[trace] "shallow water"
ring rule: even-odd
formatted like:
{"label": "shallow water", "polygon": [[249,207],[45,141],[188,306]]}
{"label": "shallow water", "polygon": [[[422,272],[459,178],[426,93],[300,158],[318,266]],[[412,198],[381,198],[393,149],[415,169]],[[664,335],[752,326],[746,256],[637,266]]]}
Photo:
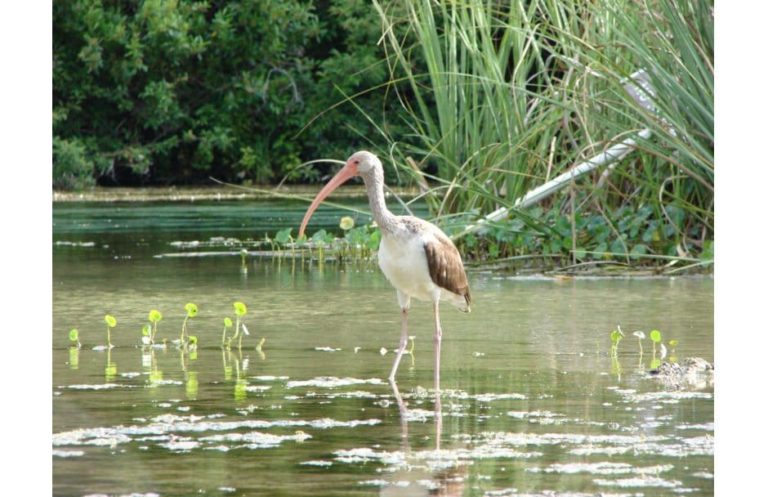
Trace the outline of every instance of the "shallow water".
{"label": "shallow water", "polygon": [[[54,205],[53,269],[53,495],[461,495],[484,496],[561,495],[713,495],[714,474],[714,390],[709,384],[668,391],[646,374],[653,356],[647,339],[640,358],[637,340],[629,335],[620,343],[618,361],[611,359],[609,333],[619,323],[624,331],[661,329],[665,340],[678,339],[674,356],[713,359],[713,280],[708,277],[641,279],[584,279],[512,278],[490,273],[470,273],[474,302],[469,316],[447,308],[441,314],[444,332],[440,396],[432,385],[431,310],[427,304],[415,302],[409,322],[415,353],[402,359],[396,391],[386,381],[399,335],[399,315],[393,290],[373,265],[342,266],[251,257],[243,274],[239,256],[199,257],[156,257],[161,254],[190,252],[174,242],[206,242],[215,237],[244,239],[265,230],[299,222],[303,204],[254,209],[243,203],[193,205],[157,204],[134,208],[117,205]],[[139,346],[140,330],[152,308],[163,312],[157,338],[177,339],[188,301],[196,302],[201,312],[188,326],[199,339],[198,350],[185,353],[172,347],[143,351]],[[238,299],[249,306],[244,322],[250,331],[241,351],[219,348],[224,316],[234,317],[231,304]],[[106,342],[105,312],[117,317],[112,351],[92,350]],[[79,328],[82,349],[70,349],[66,333],[72,327]],[[261,337],[267,338],[260,353],[255,347]],[[337,218],[326,211],[326,226]]]}

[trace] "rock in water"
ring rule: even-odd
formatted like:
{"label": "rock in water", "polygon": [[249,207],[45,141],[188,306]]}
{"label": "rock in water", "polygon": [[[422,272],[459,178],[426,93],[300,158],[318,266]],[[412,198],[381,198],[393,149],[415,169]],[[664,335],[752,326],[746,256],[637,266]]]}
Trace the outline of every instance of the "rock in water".
{"label": "rock in water", "polygon": [[711,386],[714,381],[714,368],[713,364],[699,357],[687,358],[681,363],[673,363],[667,362],[663,363],[656,369],[649,373],[666,387],[675,389],[692,388],[705,388]]}

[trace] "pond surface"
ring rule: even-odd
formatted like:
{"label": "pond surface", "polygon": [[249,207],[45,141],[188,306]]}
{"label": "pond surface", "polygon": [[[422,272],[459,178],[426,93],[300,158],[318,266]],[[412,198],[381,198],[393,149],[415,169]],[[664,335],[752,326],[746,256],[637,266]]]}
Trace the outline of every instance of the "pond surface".
{"label": "pond surface", "polygon": [[[452,495],[475,496],[621,496],[714,495],[714,389],[709,383],[674,390],[663,387],[647,374],[653,356],[650,340],[643,340],[643,356],[631,331],[657,328],[679,344],[667,356],[713,358],[713,281],[711,277],[583,279],[517,278],[491,273],[470,273],[474,311],[467,315],[444,307],[441,388],[437,396],[432,383],[432,318],[429,304],[415,302],[409,319],[414,353],[403,357],[396,390],[386,381],[399,337],[399,313],[394,292],[374,264],[324,264],[250,256],[244,273],[238,253],[243,241],[300,222],[306,203],[260,202],[109,204],[55,204],[53,235],[53,495],[220,496],[273,495],[298,496]],[[162,311],[157,340],[179,338],[187,301],[197,303],[200,312],[187,326],[199,339],[197,351],[182,351],[172,345],[149,350],[140,348],[141,329],[151,308]],[[220,348],[224,317],[234,318],[232,302],[248,304],[242,350]],[[334,227],[340,214],[328,208],[312,221],[316,227]],[[627,335],[612,360],[609,333],[619,324]],[[99,350],[106,342],[105,313],[116,316],[112,350]],[[70,348],[67,332],[77,326],[83,348]],[[232,255],[194,256],[217,251]]]}

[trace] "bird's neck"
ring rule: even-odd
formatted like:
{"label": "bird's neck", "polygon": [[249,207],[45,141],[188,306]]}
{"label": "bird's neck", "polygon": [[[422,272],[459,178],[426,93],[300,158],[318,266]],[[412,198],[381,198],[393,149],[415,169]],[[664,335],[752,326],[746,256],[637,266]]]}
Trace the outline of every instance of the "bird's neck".
{"label": "bird's neck", "polygon": [[385,203],[384,188],[383,172],[380,174],[374,174],[368,177],[363,177],[369,200],[369,204],[374,218],[378,226],[381,230],[383,234],[387,234],[392,233],[395,227],[395,220],[396,216],[389,211]]}

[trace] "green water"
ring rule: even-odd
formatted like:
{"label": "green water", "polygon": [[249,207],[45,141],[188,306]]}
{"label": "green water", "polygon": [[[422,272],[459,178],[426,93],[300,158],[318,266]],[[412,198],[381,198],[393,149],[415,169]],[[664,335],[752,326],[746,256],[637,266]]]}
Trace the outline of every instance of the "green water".
{"label": "green water", "polygon": [[[432,387],[431,306],[415,302],[409,323],[416,349],[400,365],[397,392],[385,381],[399,336],[399,314],[393,290],[373,264],[343,266],[251,257],[244,274],[239,256],[194,257],[195,245],[216,238],[246,240],[300,221],[305,204],[233,202],[225,203],[55,204],[53,236],[53,495],[225,495],[490,495],[714,495],[714,390],[709,384],[668,391],[645,373],[653,357],[648,339],[641,358],[635,337],[622,340],[617,361],[611,359],[609,333],[619,323],[626,332],[656,328],[680,342],[672,356],[713,358],[713,279],[706,277],[643,279],[584,279],[514,278],[492,273],[470,273],[474,310],[469,316],[447,308],[441,313],[444,331],[440,403]],[[200,344],[195,352],[167,348],[143,351],[138,344],[150,308],[163,312],[157,338],[177,339],[188,301],[196,302],[201,312],[188,325]],[[241,351],[219,348],[224,316],[234,318],[233,301],[249,305],[244,321],[250,332]],[[112,351],[92,350],[106,342],[105,312],[117,317]],[[315,226],[332,228],[340,213],[326,209]],[[82,349],[70,349],[66,333],[72,327],[79,328]],[[223,241],[199,250],[233,252]],[[261,337],[267,338],[260,353],[255,347]]]}

